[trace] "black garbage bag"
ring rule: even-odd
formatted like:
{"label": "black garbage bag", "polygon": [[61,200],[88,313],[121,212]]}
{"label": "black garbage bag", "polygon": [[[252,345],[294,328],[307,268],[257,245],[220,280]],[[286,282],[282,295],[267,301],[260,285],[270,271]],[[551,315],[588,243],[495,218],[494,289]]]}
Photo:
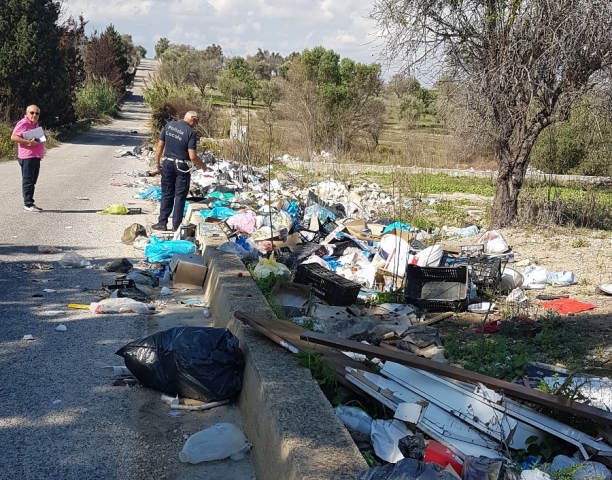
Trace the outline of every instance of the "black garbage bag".
{"label": "black garbage bag", "polygon": [[424,435],[421,433],[416,433],[416,434],[407,436],[400,439],[398,443],[398,447],[400,451],[405,458],[410,458],[422,461],[424,459],[426,447],[425,442]]}
{"label": "black garbage bag", "polygon": [[280,263],[284,264],[290,271],[295,272],[300,262],[298,260],[296,256],[289,247],[282,247],[279,249],[274,249],[275,260]]}
{"label": "black garbage bag", "polygon": [[169,395],[189,398],[207,402],[228,399],[242,388],[244,361],[238,340],[228,329],[209,327],[175,327],[129,343],[115,353],[123,357],[127,368],[141,383]]}
{"label": "black garbage bag", "polygon": [[505,469],[503,461],[500,459],[494,459],[482,456],[478,457],[470,456],[466,456],[464,460],[461,476],[462,480],[497,480],[503,478],[502,475]]}
{"label": "black garbage bag", "polygon": [[387,464],[383,466],[371,468],[361,473],[357,476],[356,480],[457,480],[455,475],[447,471],[442,467],[433,463],[424,463],[411,458],[406,458],[394,464]]}
{"label": "black garbage bag", "polygon": [[104,268],[106,271],[110,272],[127,273],[133,268],[133,264],[125,258],[121,258],[107,263]]}

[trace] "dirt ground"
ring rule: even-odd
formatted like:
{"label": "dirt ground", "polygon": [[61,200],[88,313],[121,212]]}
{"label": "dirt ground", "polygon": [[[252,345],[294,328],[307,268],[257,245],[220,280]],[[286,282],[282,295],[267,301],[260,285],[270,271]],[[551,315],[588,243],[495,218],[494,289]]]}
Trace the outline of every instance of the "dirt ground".
{"label": "dirt ground", "polygon": [[[507,265],[522,272],[524,268],[515,265],[527,260],[552,272],[563,271],[573,271],[576,284],[563,287],[548,286],[543,290],[525,290],[530,302],[525,306],[521,307],[525,313],[534,316],[545,314],[546,310],[541,305],[542,301],[537,299],[537,295],[566,295],[579,301],[594,304],[594,309],[572,315],[562,316],[565,321],[573,323],[578,326],[580,337],[577,341],[585,342],[593,353],[609,349],[612,344],[612,295],[605,294],[597,287],[602,284],[612,283],[612,234],[608,232],[559,228],[536,229],[532,227],[504,229],[502,233],[515,256],[515,263]],[[482,322],[483,316],[479,314],[462,313],[440,324],[442,336],[460,335],[468,329],[472,330]],[[504,297],[499,297],[498,306],[504,310]],[[489,319],[498,319],[501,315],[492,315]]]}

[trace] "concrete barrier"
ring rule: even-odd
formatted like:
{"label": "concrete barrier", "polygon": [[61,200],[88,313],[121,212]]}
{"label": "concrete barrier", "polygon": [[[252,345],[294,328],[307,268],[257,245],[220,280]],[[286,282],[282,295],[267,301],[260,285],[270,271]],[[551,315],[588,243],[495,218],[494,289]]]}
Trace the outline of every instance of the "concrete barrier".
{"label": "concrete barrier", "polygon": [[239,339],[245,358],[244,384],[238,403],[246,436],[253,445],[252,456],[255,471],[259,480],[294,480],[353,479],[368,466],[344,426],[334,413],[332,407],[307,369],[300,367],[292,354],[234,318],[234,312],[241,311],[255,315],[275,316],[269,305],[240,260],[233,254],[225,253],[216,249],[225,239],[209,237],[202,253],[208,270],[204,293],[214,314],[215,326],[229,328]]}

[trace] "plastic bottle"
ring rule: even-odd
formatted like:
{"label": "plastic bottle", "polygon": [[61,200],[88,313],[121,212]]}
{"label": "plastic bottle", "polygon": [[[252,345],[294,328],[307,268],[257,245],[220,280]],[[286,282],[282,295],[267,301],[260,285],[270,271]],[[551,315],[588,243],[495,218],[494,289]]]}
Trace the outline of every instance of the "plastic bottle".
{"label": "plastic bottle", "polygon": [[198,432],[190,436],[185,443],[183,449],[179,454],[179,458],[181,462],[196,464],[205,461],[221,460],[229,457],[235,460],[239,460],[243,458],[246,452],[250,450],[251,444],[246,442],[246,438],[241,430],[233,424],[225,423],[219,423]]}
{"label": "plastic bottle", "polygon": [[574,277],[573,272],[569,271],[561,271],[557,272],[552,272],[548,273],[546,280],[546,284],[557,286],[565,286],[570,285],[574,283]]}

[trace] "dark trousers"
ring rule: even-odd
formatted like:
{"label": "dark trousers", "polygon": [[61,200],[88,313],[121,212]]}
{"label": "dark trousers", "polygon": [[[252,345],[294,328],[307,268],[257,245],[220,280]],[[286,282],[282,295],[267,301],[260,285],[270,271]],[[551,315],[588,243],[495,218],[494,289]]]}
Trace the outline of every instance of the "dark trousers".
{"label": "dark trousers", "polygon": [[[178,170],[177,165],[173,160],[165,160],[162,167],[161,182],[162,196],[160,206],[159,224],[166,225],[170,215],[173,211],[172,222],[172,230],[175,231],[179,229],[184,215],[184,209],[190,186],[190,173],[185,173]],[[188,170],[189,166],[179,161],[178,166],[181,170]]]}
{"label": "dark trousers", "polygon": [[22,178],[22,190],[25,207],[34,205],[34,196],[35,186],[39,176],[41,159],[39,158],[31,158],[27,159],[18,159],[18,162],[21,168]]}

